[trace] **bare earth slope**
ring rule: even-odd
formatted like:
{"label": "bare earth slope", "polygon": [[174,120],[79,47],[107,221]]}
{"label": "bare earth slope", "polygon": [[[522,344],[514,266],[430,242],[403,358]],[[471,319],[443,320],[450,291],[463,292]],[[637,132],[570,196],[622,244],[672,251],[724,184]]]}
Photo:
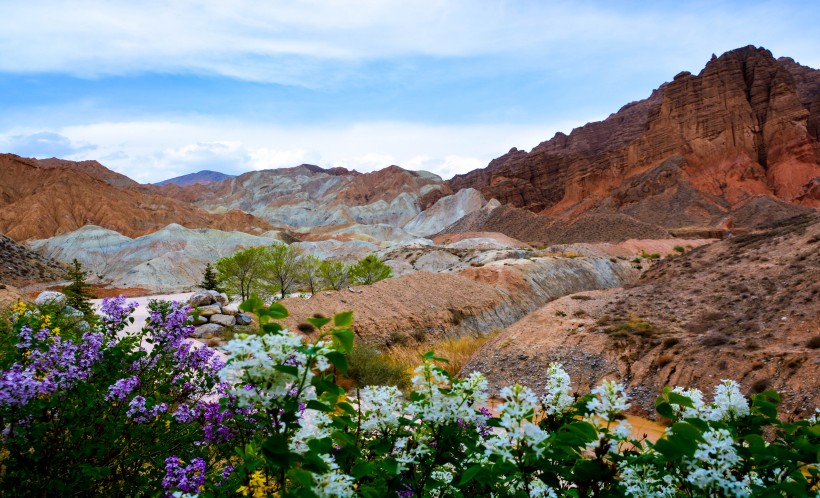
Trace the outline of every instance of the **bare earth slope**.
{"label": "bare earth slope", "polygon": [[0,233],[0,284],[14,284],[18,285],[33,282],[59,280],[65,276],[65,269],[56,262],[30,250]]}
{"label": "bare earth slope", "polygon": [[664,385],[694,386],[707,391],[724,377],[738,380],[746,393],[773,387],[784,394],[785,409],[806,414],[820,404],[820,363],[817,346],[820,327],[820,213],[795,217],[763,230],[717,242],[657,263],[631,288],[564,297],[545,306],[510,327],[480,350],[465,369],[485,372],[495,387],[517,381],[541,389],[547,365],[553,361],[563,362],[574,379],[574,388],[582,390],[599,383],[604,378],[615,378],[625,383],[635,402],[635,411],[651,416],[654,398]]}
{"label": "bare earth slope", "polygon": [[[482,192],[487,199],[497,198],[502,203],[571,220],[584,213],[623,214],[645,223],[666,228],[715,225],[745,203],[762,196],[777,202],[820,208],[820,71],[799,65],[790,59],[775,59],[768,50],[747,46],[713,58],[697,76],[684,71],[652,93],[648,99],[629,104],[603,121],[588,124],[567,135],[560,133],[527,153],[516,149],[492,161],[486,168],[457,176],[447,183],[455,190],[472,187]],[[521,239],[521,233],[503,232]],[[774,211],[768,221],[782,214]],[[472,229],[497,230],[490,226]]]}
{"label": "bare earth slope", "polygon": [[0,154],[0,169],[2,176],[0,183],[0,231],[18,241],[36,238],[41,239],[72,231],[89,224],[95,224],[131,237],[147,234],[173,223],[192,228],[210,228],[261,233],[272,228],[268,223],[241,211],[233,211],[222,214],[213,214],[174,198],[146,193],[141,189],[113,185],[108,182],[121,183],[116,177],[102,179],[104,173],[95,166],[90,173],[72,164],[58,164],[51,161],[47,167],[36,161],[9,154]]}

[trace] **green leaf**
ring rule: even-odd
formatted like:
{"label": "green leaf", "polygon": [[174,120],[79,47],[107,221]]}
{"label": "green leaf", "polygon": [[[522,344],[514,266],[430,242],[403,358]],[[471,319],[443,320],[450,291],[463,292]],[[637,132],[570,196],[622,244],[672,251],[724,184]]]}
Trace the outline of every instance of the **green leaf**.
{"label": "green leaf", "polygon": [[270,307],[266,311],[267,315],[276,320],[280,320],[288,317],[289,314],[286,308],[280,303],[277,302],[270,305]]}
{"label": "green leaf", "polygon": [[262,328],[264,332],[268,333],[272,333],[276,334],[282,331],[283,327],[278,323],[274,322],[270,322],[262,325]]}
{"label": "green leaf", "polygon": [[360,461],[355,465],[354,465],[351,471],[351,476],[358,480],[362,477],[371,475],[373,468],[372,464],[364,461]]}
{"label": "green leaf", "polygon": [[290,451],[288,445],[287,439],[284,435],[278,434],[274,434],[266,440],[262,447],[263,454],[268,462],[273,466],[278,468],[287,469],[290,467]]}
{"label": "green leaf", "polygon": [[330,412],[334,410],[331,407],[323,403],[316,400],[309,400],[306,405],[307,408],[312,409],[323,412]]}
{"label": "green leaf", "polygon": [[294,366],[288,365],[274,365],[273,368],[281,372],[297,377],[299,373],[298,368]]}
{"label": "green leaf", "polygon": [[354,339],[354,335],[352,330],[348,328],[344,329],[334,330],[332,337],[338,344],[341,348],[343,352],[348,353],[352,351]]}
{"label": "green leaf", "polygon": [[687,396],[671,391],[665,395],[669,403],[679,405],[683,407],[692,408],[694,407],[692,400]]}
{"label": "green leaf", "polygon": [[463,473],[460,481],[459,486],[462,486],[468,483],[475,478],[475,477],[484,467],[481,465],[474,465],[469,468]]}
{"label": "green leaf", "polygon": [[346,328],[352,326],[353,322],[353,311],[344,311],[346,312],[341,312],[334,315],[333,320],[336,327]]}
{"label": "green leaf", "polygon": [[323,317],[319,317],[313,316],[307,318],[306,321],[312,325],[317,329],[320,329],[332,321],[332,318]]}
{"label": "green leaf", "polygon": [[343,354],[336,351],[332,351],[325,354],[328,359],[342,374],[347,375],[348,368],[348,364],[347,360]]}
{"label": "green leaf", "polygon": [[664,401],[656,404],[656,409],[657,413],[664,417],[671,419],[675,417],[675,413],[670,403]]}
{"label": "green leaf", "polygon": [[264,302],[259,296],[253,296],[243,302],[239,305],[239,309],[246,312],[255,312],[260,309],[264,308]]}

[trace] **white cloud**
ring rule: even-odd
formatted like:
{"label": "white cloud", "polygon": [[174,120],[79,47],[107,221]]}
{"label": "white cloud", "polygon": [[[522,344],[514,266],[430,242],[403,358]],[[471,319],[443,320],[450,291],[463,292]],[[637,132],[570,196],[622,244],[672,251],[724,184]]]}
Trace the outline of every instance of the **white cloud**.
{"label": "white cloud", "polygon": [[704,53],[729,49],[745,44],[775,42],[777,55],[791,55],[806,63],[817,63],[816,45],[806,35],[817,22],[817,6],[784,2],[733,3],[704,1],[626,8],[618,3],[590,2],[499,2],[488,0],[415,1],[389,0],[354,0],[342,2],[319,0],[293,0],[276,2],[207,0],[192,2],[104,0],[79,0],[71,3],[55,0],[4,1],[0,21],[0,72],[56,72],[87,76],[147,72],[190,72],[222,75],[240,79],[311,86],[358,74],[358,62],[415,56],[448,57],[471,57],[494,55],[528,64],[550,64],[557,59],[578,64],[608,53],[622,57],[627,54],[660,64],[686,57],[693,64],[702,64]]}
{"label": "white cloud", "polygon": [[[434,125],[400,122],[365,122],[348,125],[282,126],[243,122],[231,122],[202,119],[180,121],[143,121],[113,122],[68,126],[55,131],[75,142],[94,144],[93,156],[107,166],[140,182],[154,182],[204,169],[233,173],[310,163],[325,167],[342,166],[364,172],[376,170],[395,164],[409,169],[431,171],[445,178],[481,167],[513,146],[528,149],[549,138],[557,131],[567,131],[587,121],[534,125]],[[84,154],[72,154],[69,159],[87,159]]]}

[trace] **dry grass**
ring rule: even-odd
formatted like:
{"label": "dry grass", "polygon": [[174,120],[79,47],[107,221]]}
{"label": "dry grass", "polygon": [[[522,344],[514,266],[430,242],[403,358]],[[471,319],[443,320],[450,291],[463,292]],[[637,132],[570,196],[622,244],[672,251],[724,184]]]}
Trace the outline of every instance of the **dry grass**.
{"label": "dry grass", "polygon": [[457,338],[439,340],[432,344],[410,345],[398,345],[390,348],[384,353],[391,362],[411,370],[421,363],[420,356],[428,351],[434,351],[437,357],[446,358],[449,363],[440,366],[453,375],[457,374],[478,350],[501,330],[494,330],[489,335],[479,336],[465,336]]}

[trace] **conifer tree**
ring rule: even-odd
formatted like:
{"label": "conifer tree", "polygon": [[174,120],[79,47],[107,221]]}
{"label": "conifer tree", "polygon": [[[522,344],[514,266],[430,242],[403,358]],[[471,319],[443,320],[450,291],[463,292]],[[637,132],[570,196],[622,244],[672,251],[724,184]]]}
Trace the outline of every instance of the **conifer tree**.
{"label": "conifer tree", "polygon": [[203,275],[203,279],[200,285],[203,289],[208,290],[213,290],[221,292],[218,279],[216,272],[210,262],[208,262],[205,267]]}
{"label": "conifer tree", "polygon": [[63,292],[66,296],[66,304],[80,311],[87,316],[92,314],[93,312],[90,300],[91,295],[89,290],[91,286],[87,283],[86,279],[89,272],[83,270],[82,264],[75,258],[69,266],[68,271],[68,276],[71,281],[71,283],[63,288]]}

